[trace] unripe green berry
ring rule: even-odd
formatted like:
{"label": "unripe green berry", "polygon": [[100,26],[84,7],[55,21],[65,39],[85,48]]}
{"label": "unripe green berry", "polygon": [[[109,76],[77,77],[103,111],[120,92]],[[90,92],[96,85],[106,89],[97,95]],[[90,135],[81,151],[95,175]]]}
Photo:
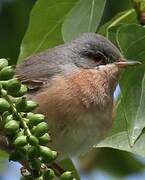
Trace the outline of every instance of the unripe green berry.
{"label": "unripe green berry", "polygon": [[55,174],[53,170],[49,168],[48,170],[44,172],[43,177],[44,180],[52,180],[55,176]]}
{"label": "unripe green berry", "polygon": [[7,86],[7,82],[9,81],[4,80],[6,81],[0,81],[1,87],[0,89],[4,88],[5,90]]}
{"label": "unripe green berry", "polygon": [[20,146],[21,152],[22,150],[24,154],[27,154],[28,149],[32,146],[27,143],[25,146],[21,147]]}
{"label": "unripe green berry", "polygon": [[[10,114],[8,111],[5,111],[2,115],[2,119],[5,124],[7,118]],[[13,115],[11,115],[11,116],[12,116]]]}
{"label": "unripe green berry", "polygon": [[13,119],[13,115],[9,115],[5,118],[4,122],[5,124],[11,121],[11,120],[15,120]]}
{"label": "unripe green berry", "polygon": [[39,157],[39,152],[38,148],[34,146],[30,146],[28,149],[27,153],[29,158],[32,159],[36,157]]}
{"label": "unripe green berry", "polygon": [[31,130],[31,133],[34,134],[35,134],[35,132],[36,126],[33,126]]}
{"label": "unripe green berry", "polygon": [[25,97],[21,97],[23,98],[19,98],[15,103],[16,108],[18,112],[23,112],[23,111],[26,107],[27,106],[27,102]]}
{"label": "unripe green berry", "polygon": [[14,71],[12,67],[11,66],[7,66],[3,68],[0,72],[0,80],[8,80],[12,78],[14,74]]}
{"label": "unripe green berry", "polygon": [[30,101],[27,101],[26,106],[24,110],[24,112],[29,112],[34,110],[38,105],[36,102],[32,101],[28,100]]}
{"label": "unripe green berry", "polygon": [[5,97],[7,95],[7,91],[3,89],[1,89],[0,94],[1,96]]}
{"label": "unripe green berry", "polygon": [[52,151],[52,157],[54,161],[58,155],[58,153],[56,151]]}
{"label": "unripe green berry", "polygon": [[63,173],[60,178],[62,180],[73,180],[73,177],[71,172],[69,171],[67,171]]}
{"label": "unripe green berry", "polygon": [[18,137],[17,137],[14,142],[15,146],[20,147],[22,147],[26,145],[27,143],[27,137],[23,135]]}
{"label": "unripe green berry", "polygon": [[38,159],[34,159],[30,161],[29,166],[32,170],[39,170],[41,166],[41,161]]}
{"label": "unripe green berry", "polygon": [[6,87],[8,94],[13,95],[17,93],[20,89],[21,87],[21,83],[18,79],[14,78],[15,79],[11,79],[7,81],[7,86]]}
{"label": "unripe green berry", "polygon": [[15,138],[15,140],[18,136],[19,137],[24,135],[24,130],[19,131],[16,135]]}
{"label": "unripe green berry", "polygon": [[19,128],[19,122],[15,121],[16,120],[12,120],[8,122],[4,125],[4,127],[7,133],[7,130],[9,134],[9,132],[12,133],[16,133]]}
{"label": "unripe green berry", "polygon": [[8,60],[4,58],[1,58],[0,61],[0,70],[7,66],[8,66]]}
{"label": "unripe green berry", "polygon": [[26,94],[27,92],[27,87],[26,86],[22,84],[20,90],[16,93],[14,93],[16,94],[12,96],[16,97],[20,97]]}
{"label": "unripe green berry", "polygon": [[49,148],[44,146],[40,146],[40,154],[42,158],[42,162],[50,162],[56,159],[57,156],[57,152],[55,151],[53,151]]}
{"label": "unripe green berry", "polygon": [[48,143],[51,139],[48,133],[45,133],[44,135],[38,138],[39,139],[39,143],[40,145],[44,145],[48,144]]}
{"label": "unripe green berry", "polygon": [[9,105],[8,101],[4,100],[6,99],[0,98],[0,113],[2,113],[9,110],[10,108],[10,103]]}
{"label": "unripe green berry", "polygon": [[40,114],[35,114],[30,112],[30,114],[29,112],[27,118],[29,118],[29,124],[34,125],[36,125],[40,123],[44,120],[44,115]]}
{"label": "unripe green berry", "polygon": [[35,129],[34,134],[35,135],[38,137],[39,137],[43,135],[48,132],[48,124],[46,122],[42,122],[38,124]]}
{"label": "unripe green berry", "polygon": [[34,136],[33,135],[29,135],[31,136],[28,136],[27,141],[28,139],[29,144],[33,146],[37,146],[39,143],[38,139]]}

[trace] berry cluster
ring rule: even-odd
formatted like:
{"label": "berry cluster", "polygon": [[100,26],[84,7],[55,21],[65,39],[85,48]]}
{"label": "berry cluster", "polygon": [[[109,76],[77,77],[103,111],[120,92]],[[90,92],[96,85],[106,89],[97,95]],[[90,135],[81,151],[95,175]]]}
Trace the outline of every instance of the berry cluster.
{"label": "berry cluster", "polygon": [[[1,118],[2,134],[7,137],[10,147],[12,147],[10,154],[9,160],[18,161],[25,166],[21,170],[22,175],[22,179],[40,179],[45,180],[49,179],[50,180],[55,177],[55,173],[52,169],[47,167],[47,164],[51,164],[55,160],[57,156],[57,152],[52,150],[46,146],[50,140],[50,136],[48,133],[48,125],[45,121],[45,115],[32,113],[33,110],[37,107],[37,103],[25,99],[27,98],[23,96],[27,93],[27,87],[20,82],[17,78],[14,78],[14,70],[12,66],[8,66],[8,61],[5,59],[0,59],[0,114]],[[59,179],[66,180],[73,180],[72,175],[69,171],[63,173]]]}

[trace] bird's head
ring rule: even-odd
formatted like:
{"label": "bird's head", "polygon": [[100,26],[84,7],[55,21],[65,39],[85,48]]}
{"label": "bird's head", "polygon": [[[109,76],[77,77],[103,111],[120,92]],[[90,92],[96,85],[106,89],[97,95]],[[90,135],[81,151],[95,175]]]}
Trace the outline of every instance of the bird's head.
{"label": "bird's head", "polygon": [[114,62],[124,62],[123,64],[118,67],[123,67],[125,65],[125,68],[126,67],[133,64],[134,63],[128,63],[128,65],[126,65],[125,64],[126,61],[125,59],[117,47],[110,41],[106,38],[100,35],[93,33],[84,33],[78,38],[70,43],[70,47],[73,52],[80,58],[75,58],[75,63],[78,67],[87,68],[92,68],[102,65],[110,64]]}
{"label": "bird's head", "polygon": [[[79,67],[86,69],[96,69],[98,73],[102,74],[104,78],[108,79],[109,85],[110,83],[113,90],[115,86],[120,75],[120,72],[127,67],[133,66],[137,64],[141,64],[140,62],[136,61],[127,61],[123,56],[117,47],[110,41],[104,37],[100,35],[93,33],[84,33],[70,44],[73,51],[76,53],[78,58],[74,58],[75,62],[75,64]],[[106,75],[104,77],[103,73],[104,74]]]}

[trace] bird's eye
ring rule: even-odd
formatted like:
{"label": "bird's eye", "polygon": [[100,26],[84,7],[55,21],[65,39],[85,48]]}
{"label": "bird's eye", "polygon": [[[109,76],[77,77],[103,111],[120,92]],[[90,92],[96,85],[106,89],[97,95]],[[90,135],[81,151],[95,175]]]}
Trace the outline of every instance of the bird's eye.
{"label": "bird's eye", "polygon": [[83,50],[80,55],[83,57],[83,62],[81,62],[83,67],[92,68],[90,67],[95,67],[101,65],[105,65],[109,63],[110,61],[108,58],[108,56],[104,56],[106,55],[102,52],[98,51],[97,52],[93,49],[91,50]]}
{"label": "bird's eye", "polygon": [[84,56],[88,56],[86,57],[90,58],[93,62],[94,60],[95,66],[98,65],[105,65],[109,63],[109,59],[104,55],[105,54],[99,51],[95,52],[94,53],[94,49],[93,51],[83,51],[82,54]]}
{"label": "bird's eye", "polygon": [[109,63],[109,61],[107,57],[102,53],[100,52],[98,52],[94,55],[93,60],[95,60],[95,62],[99,65],[105,65]]}

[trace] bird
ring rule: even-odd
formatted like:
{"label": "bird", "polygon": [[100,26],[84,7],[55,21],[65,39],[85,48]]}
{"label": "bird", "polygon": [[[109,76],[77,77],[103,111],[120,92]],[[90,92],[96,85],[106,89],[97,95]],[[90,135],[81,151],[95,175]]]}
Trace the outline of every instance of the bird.
{"label": "bird", "polygon": [[118,81],[123,70],[127,67],[129,67],[140,63],[137,61],[127,61],[117,47],[110,41],[101,35],[94,33],[84,33],[70,42],[59,45],[55,47],[31,56],[27,58],[21,64],[17,65],[15,73],[17,78],[27,85],[28,89],[27,99],[35,101],[39,104],[35,112],[44,114],[50,130],[52,140],[47,146],[55,150],[63,156],[77,156],[87,153],[93,146],[93,145],[98,143],[106,137],[112,126],[113,120],[112,113],[113,115],[113,94],[118,83]]}

